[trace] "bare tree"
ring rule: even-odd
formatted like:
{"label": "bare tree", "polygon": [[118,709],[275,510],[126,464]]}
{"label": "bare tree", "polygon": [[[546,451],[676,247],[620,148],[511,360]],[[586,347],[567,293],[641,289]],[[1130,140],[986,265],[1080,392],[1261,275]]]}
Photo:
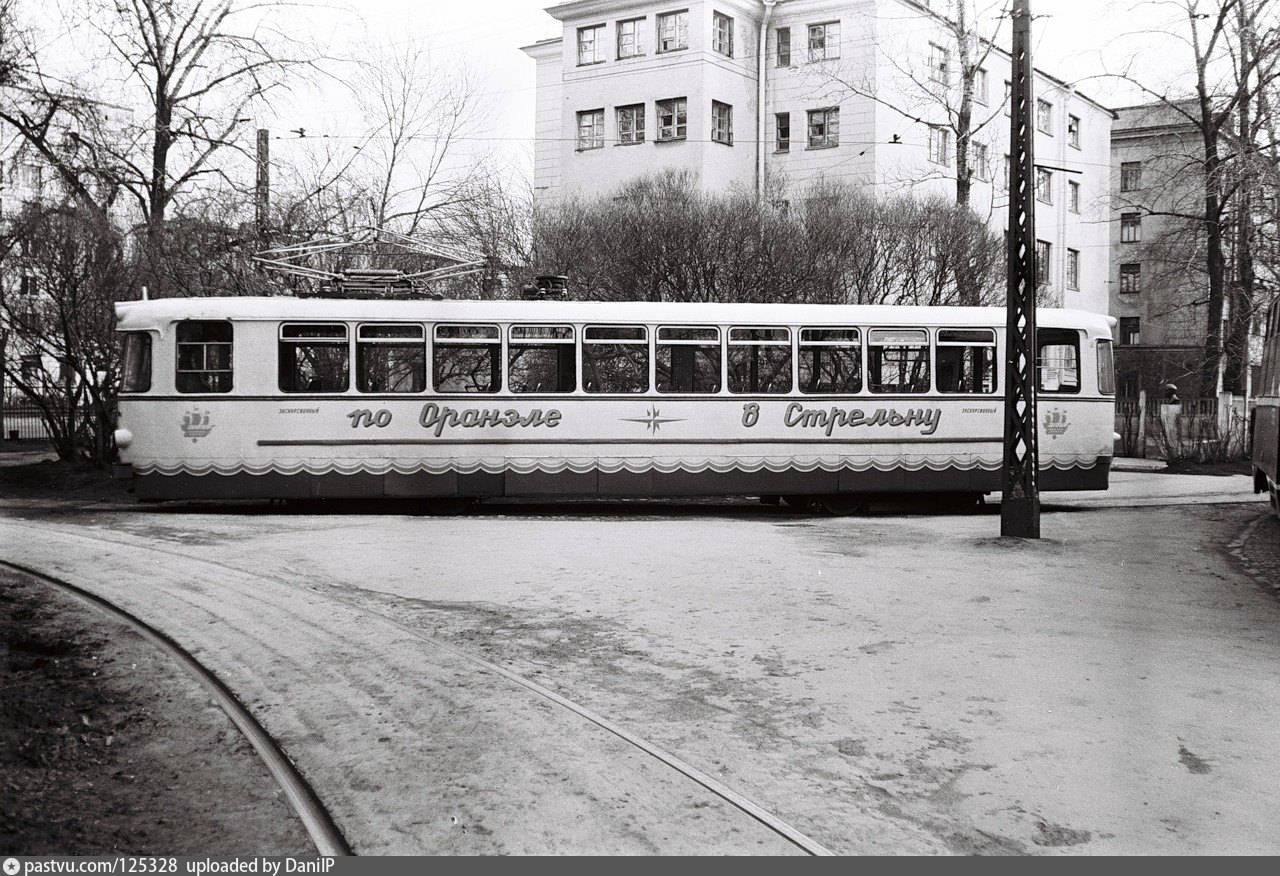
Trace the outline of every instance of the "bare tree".
{"label": "bare tree", "polygon": [[15,220],[4,240],[6,266],[19,272],[23,282],[0,292],[0,326],[8,336],[14,356],[4,358],[5,377],[39,409],[60,459],[71,459],[85,436],[93,458],[104,462],[113,451],[110,440],[113,417],[113,399],[119,376],[119,357],[114,331],[114,303],[123,298],[132,281],[119,234],[98,211],[72,206],[61,206],[50,209],[31,208]]}

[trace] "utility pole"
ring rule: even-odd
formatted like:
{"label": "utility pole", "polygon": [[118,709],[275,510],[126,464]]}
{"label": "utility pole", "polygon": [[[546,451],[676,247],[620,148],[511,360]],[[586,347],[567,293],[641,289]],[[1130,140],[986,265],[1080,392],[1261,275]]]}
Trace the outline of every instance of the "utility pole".
{"label": "utility pole", "polygon": [[270,190],[269,146],[269,130],[265,128],[258,128],[257,133],[255,202],[256,212],[256,230],[258,250],[267,249],[269,243],[268,239],[270,218],[269,210]]}
{"label": "utility pole", "polygon": [[1038,455],[1036,401],[1037,360],[1036,339],[1036,299],[1035,170],[1033,150],[1035,107],[1034,103],[1029,0],[1013,0],[1012,9],[1011,116],[1008,227],[1006,364],[1004,454],[1002,480],[1001,535],[1028,538],[1040,538],[1040,505],[1038,487]]}

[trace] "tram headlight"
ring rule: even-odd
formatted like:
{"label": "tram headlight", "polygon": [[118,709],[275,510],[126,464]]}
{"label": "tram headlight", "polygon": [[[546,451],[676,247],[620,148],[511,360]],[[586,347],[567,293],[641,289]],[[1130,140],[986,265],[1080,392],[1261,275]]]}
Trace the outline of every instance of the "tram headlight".
{"label": "tram headlight", "polygon": [[124,449],[130,446],[133,436],[130,430],[123,428],[119,428],[114,431],[114,437],[115,443],[118,448]]}

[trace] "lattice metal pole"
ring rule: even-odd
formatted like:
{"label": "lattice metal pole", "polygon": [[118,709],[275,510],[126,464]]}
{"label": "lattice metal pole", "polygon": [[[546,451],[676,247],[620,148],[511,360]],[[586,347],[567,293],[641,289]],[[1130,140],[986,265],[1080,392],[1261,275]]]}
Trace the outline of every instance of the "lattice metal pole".
{"label": "lattice metal pole", "polygon": [[1035,110],[1033,90],[1029,0],[1014,0],[1012,7],[1011,121],[1009,182],[1007,314],[1004,455],[1002,483],[1001,535],[1031,538],[1040,538],[1040,507],[1038,487],[1038,455],[1036,409],[1036,299],[1035,170],[1033,150]]}

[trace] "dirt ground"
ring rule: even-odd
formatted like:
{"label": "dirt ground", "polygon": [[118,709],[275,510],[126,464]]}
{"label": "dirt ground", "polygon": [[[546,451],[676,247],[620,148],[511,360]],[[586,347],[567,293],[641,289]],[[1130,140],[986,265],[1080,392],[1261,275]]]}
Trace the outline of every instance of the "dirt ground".
{"label": "dirt ground", "polygon": [[0,855],[97,854],[314,855],[314,847],[270,775],[243,737],[196,683],[136,632],[41,584],[0,569]]}

